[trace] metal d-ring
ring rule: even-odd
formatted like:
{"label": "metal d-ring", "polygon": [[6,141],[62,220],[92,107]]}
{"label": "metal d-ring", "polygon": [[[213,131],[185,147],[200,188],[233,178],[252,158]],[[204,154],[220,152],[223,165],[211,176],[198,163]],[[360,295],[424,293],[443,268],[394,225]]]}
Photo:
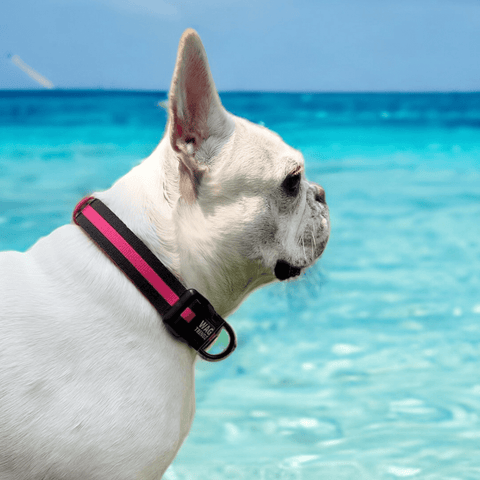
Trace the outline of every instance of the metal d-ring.
{"label": "metal d-ring", "polygon": [[235,349],[237,345],[236,336],[234,331],[232,327],[225,321],[222,328],[224,328],[228,334],[230,340],[228,345],[225,350],[217,354],[210,354],[203,349],[203,347],[198,350],[198,354],[205,360],[213,362],[222,360],[231,354]]}

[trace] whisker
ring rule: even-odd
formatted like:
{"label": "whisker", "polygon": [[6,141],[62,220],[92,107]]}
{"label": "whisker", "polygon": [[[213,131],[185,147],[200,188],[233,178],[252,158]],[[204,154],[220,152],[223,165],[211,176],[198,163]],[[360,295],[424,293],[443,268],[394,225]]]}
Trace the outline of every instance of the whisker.
{"label": "whisker", "polygon": [[315,257],[316,245],[315,236],[314,227],[312,224],[312,241],[311,245],[312,251],[312,261]]}

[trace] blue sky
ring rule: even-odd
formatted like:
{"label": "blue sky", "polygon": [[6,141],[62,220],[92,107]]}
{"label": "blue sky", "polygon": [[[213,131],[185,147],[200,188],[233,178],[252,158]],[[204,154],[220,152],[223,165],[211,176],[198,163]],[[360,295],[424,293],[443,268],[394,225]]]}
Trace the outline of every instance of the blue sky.
{"label": "blue sky", "polygon": [[218,90],[317,91],[480,91],[480,0],[472,0],[163,0],[0,0],[0,88],[37,88],[37,84],[11,63],[8,54],[16,55],[51,81],[57,88],[92,88],[165,90],[169,87],[179,38],[185,28],[192,27],[198,31],[205,45]]}

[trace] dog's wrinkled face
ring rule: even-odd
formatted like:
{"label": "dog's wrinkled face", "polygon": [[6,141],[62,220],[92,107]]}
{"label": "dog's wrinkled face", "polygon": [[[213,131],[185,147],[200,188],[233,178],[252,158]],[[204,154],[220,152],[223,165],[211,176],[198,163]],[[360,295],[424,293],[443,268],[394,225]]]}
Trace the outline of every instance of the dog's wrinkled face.
{"label": "dog's wrinkled face", "polygon": [[[203,219],[207,219],[207,226],[202,227],[202,238],[209,238],[208,245],[214,245],[225,266],[229,260],[236,265],[231,267],[239,273],[240,267],[236,262],[245,259],[259,263],[263,284],[276,279],[284,280],[297,276],[306,268],[312,265],[322,253],[328,240],[330,227],[328,209],[322,187],[306,180],[303,155],[285,143],[278,135],[264,127],[252,123],[244,119],[232,116],[235,126],[234,132],[218,153],[208,161],[208,172],[199,184],[195,205],[201,210]],[[183,206],[190,212],[194,207]]]}
{"label": "dog's wrinkled face", "polygon": [[[263,267],[281,281],[297,276],[306,268],[312,265],[322,253],[328,240],[330,228],[328,209],[323,188],[306,180],[303,155],[285,143],[278,135],[262,126],[255,125],[241,118],[235,118],[236,127],[233,137],[224,148],[232,153],[227,163],[217,165],[213,162],[210,173],[205,179],[198,191],[198,202],[214,216],[220,210],[225,210],[219,222],[225,222],[225,214],[230,216],[228,232],[239,233],[238,239],[229,239],[245,257],[260,261]],[[237,232],[242,224],[243,232]],[[249,145],[248,149],[244,148],[245,143]]]}

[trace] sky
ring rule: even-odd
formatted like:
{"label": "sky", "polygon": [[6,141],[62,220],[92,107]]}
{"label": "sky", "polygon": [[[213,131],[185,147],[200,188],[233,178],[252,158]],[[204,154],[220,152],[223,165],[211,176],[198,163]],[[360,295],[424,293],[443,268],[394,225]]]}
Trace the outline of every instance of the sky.
{"label": "sky", "polygon": [[179,38],[187,27],[195,28],[203,40],[218,91],[296,91],[300,92],[377,91],[480,91],[480,0],[121,0],[0,0],[0,89],[30,89],[43,87],[22,71],[11,59],[18,58],[41,74],[58,89],[86,89],[169,90]]}

